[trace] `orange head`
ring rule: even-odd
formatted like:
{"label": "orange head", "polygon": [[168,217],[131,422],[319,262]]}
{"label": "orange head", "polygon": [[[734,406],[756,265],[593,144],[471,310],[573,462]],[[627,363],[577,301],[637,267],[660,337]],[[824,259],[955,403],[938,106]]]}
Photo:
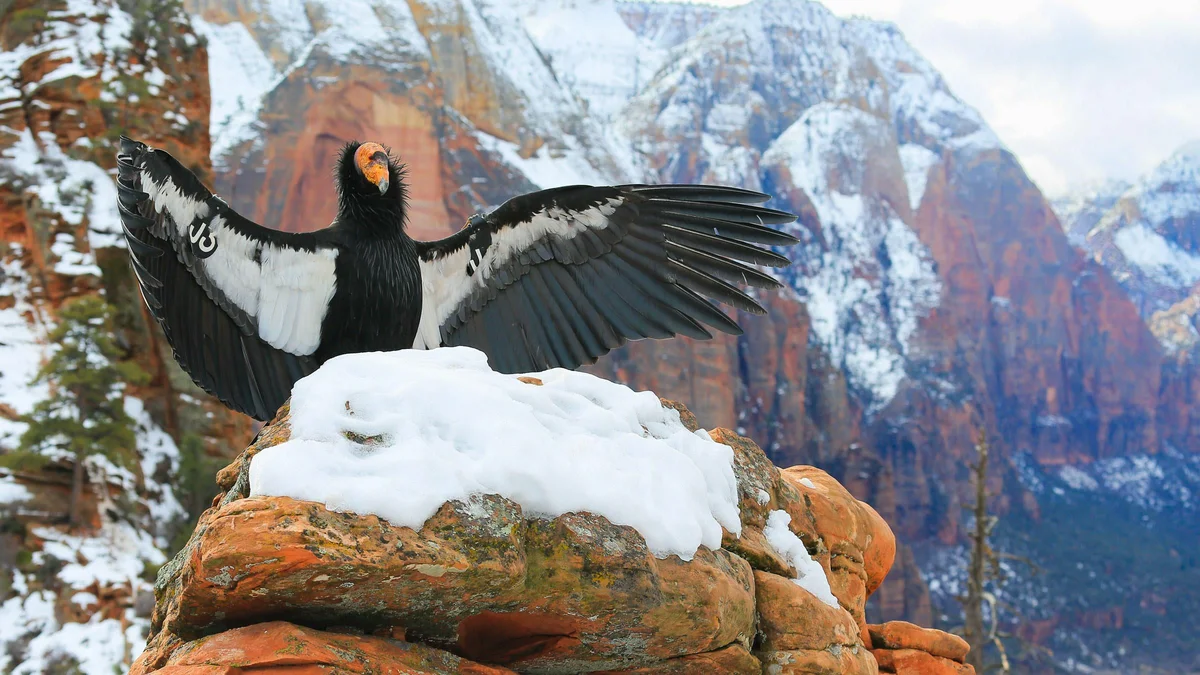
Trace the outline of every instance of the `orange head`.
{"label": "orange head", "polygon": [[378,143],[366,142],[359,146],[354,155],[354,164],[360,174],[369,182],[377,187],[381,195],[387,193],[390,182],[390,174],[389,157],[385,148]]}

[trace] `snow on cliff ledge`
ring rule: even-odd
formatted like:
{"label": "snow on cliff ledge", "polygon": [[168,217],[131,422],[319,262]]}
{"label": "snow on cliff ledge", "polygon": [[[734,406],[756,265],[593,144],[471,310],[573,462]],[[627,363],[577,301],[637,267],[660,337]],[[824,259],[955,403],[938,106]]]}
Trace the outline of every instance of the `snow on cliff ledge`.
{"label": "snow on cliff ledge", "polygon": [[418,528],[446,502],[481,494],[498,494],[518,502],[529,516],[551,517],[583,510],[638,529],[655,555],[691,559],[700,545],[718,549],[723,528],[741,533],[732,449],[711,440],[705,432],[688,432],[674,410],[664,408],[653,393],[635,391],[588,374],[556,369],[537,374],[542,387],[490,370],[484,354],[468,347],[342,355],[294,386],[291,413],[291,440],[255,455],[249,472],[252,496],[284,496],[323,503],[332,510],[374,514],[400,526]]}

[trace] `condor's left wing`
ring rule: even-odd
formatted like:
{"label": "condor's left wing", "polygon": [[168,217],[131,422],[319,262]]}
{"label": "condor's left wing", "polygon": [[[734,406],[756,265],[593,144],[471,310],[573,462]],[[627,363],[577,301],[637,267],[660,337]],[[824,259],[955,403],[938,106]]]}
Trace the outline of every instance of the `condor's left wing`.
{"label": "condor's left wing", "polygon": [[320,328],[336,286],[335,262],[338,252],[327,233],[292,234],[270,230],[245,219],[209,191],[194,174],[167,153],[123,137],[118,158],[118,206],[133,269],[146,304],[162,328],[178,362],[196,384],[232,408],[264,421],[272,417],[289,396],[294,382],[316,369],[312,355],[320,344]]}
{"label": "condor's left wing", "polygon": [[791,246],[798,240],[769,226],[793,222],[794,215],[760,206],[769,196],[736,188],[696,185],[628,185],[607,187],[571,186],[540,191],[513,198],[486,216],[476,216],[466,228],[444,240],[419,243],[423,289],[422,317],[414,348],[463,345],[484,350],[494,368],[504,372],[527,372],[555,367],[574,368],[592,361],[629,340],[681,335],[710,340],[709,328],[738,335],[742,330],[714,301],[753,313],[766,313],[760,305],[737,286],[778,288],[778,281],[753,266],[786,267],[788,259],[762,246]]}

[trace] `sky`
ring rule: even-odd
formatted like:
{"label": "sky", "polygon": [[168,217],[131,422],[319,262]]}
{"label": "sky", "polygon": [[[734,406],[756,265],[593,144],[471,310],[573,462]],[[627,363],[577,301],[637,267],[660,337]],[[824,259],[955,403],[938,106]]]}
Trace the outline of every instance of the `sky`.
{"label": "sky", "polygon": [[[838,16],[858,15],[895,22],[910,41],[945,77],[953,92],[978,109],[1046,194],[1054,196],[1080,185],[1110,178],[1134,181],[1188,141],[1200,139],[1200,0],[822,0]],[[741,5],[747,0],[706,0],[706,4]]]}

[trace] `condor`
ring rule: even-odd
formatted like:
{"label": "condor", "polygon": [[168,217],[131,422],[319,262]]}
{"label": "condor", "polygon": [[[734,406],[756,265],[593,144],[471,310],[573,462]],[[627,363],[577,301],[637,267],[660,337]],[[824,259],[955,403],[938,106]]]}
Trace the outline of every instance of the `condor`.
{"label": "condor", "polygon": [[118,204],[131,261],[145,302],[161,326],[180,365],[198,385],[230,407],[263,421],[272,417],[289,396],[294,382],[341,353],[466,345],[484,351],[495,370],[516,373],[587,364],[629,340],[680,335],[709,340],[713,330],[740,335],[741,329],[715,302],[760,315],[764,308],[737,286],[776,288],[780,284],[755,266],[786,267],[788,259],[765,247],[794,245],[798,240],[769,226],[793,222],[793,215],[760,206],[769,196],[731,187],[692,185],[567,186],[516,196],[486,215],[475,215],[459,232],[439,241],[416,241],[406,233],[406,191],[402,166],[378,143],[349,143],[337,162],[338,216],[330,226],[311,233],[286,233],[261,226],[239,215],[166,152],[123,137],[118,157]]}

